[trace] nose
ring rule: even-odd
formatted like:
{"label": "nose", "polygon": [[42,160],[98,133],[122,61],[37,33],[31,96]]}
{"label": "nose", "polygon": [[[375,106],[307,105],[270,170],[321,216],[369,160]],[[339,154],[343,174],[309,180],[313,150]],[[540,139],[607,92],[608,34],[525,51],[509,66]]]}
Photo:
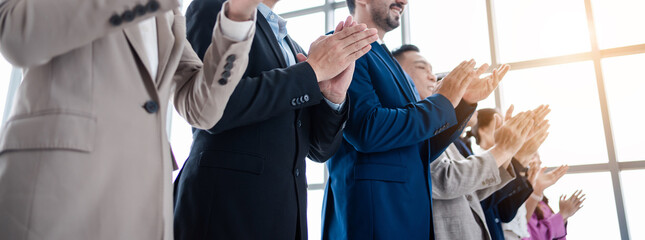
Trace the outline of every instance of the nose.
{"label": "nose", "polygon": [[408,0],[396,0],[396,2],[404,6],[408,4]]}
{"label": "nose", "polygon": [[435,75],[431,73],[428,75],[428,79],[433,82],[437,82],[437,78],[436,75]]}

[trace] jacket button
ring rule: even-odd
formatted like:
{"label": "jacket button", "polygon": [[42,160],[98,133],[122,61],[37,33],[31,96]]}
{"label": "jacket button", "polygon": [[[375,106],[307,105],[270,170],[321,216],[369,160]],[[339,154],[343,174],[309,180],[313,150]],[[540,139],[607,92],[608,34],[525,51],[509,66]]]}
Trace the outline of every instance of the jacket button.
{"label": "jacket button", "polygon": [[133,21],[135,17],[134,12],[133,12],[129,10],[128,10],[123,13],[121,18],[124,20],[122,21],[129,22]]}
{"label": "jacket button", "polygon": [[307,102],[309,101],[309,97],[308,94],[305,94],[304,97],[304,101]]}
{"label": "jacket button", "polygon": [[466,198],[469,202],[470,201],[472,200],[472,197],[469,195],[467,195]]}
{"label": "jacket button", "polygon": [[139,4],[134,8],[134,12],[136,16],[140,16],[145,15],[145,14],[147,11],[146,7],[142,6],[144,5]]}
{"label": "jacket button", "polygon": [[226,71],[230,71],[233,67],[233,63],[231,62],[227,62],[224,67],[224,68]]}
{"label": "jacket button", "polygon": [[299,129],[302,125],[302,124],[301,120],[298,120],[297,122],[297,126]]}
{"label": "jacket button", "polygon": [[295,175],[297,178],[300,174],[300,173],[299,169],[296,169],[295,171]]}
{"label": "jacket button", "polygon": [[160,6],[158,2],[156,0],[152,0],[146,4],[146,9],[147,7],[148,11],[153,12],[158,10]]}
{"label": "jacket button", "polygon": [[233,55],[229,55],[226,59],[227,62],[231,63],[235,61],[236,59],[236,55],[232,54]]}
{"label": "jacket button", "polygon": [[291,101],[291,105],[294,107],[297,106],[296,100],[294,97]]}
{"label": "jacket button", "polygon": [[230,71],[226,70],[222,73],[222,78],[227,79],[229,78],[231,74]]}
{"label": "jacket button", "polygon": [[500,222],[499,218],[495,218],[495,222],[498,223]]}
{"label": "jacket button", "polygon": [[218,82],[220,85],[226,85],[228,81],[226,79],[222,78],[223,79],[219,79]]}
{"label": "jacket button", "polygon": [[119,14],[114,14],[109,20],[110,24],[114,26],[119,26],[122,22],[121,16],[117,15]]}
{"label": "jacket button", "polygon": [[151,101],[147,101],[144,105],[145,110],[149,113],[155,113],[157,112],[159,108],[158,104],[154,101],[150,100]]}

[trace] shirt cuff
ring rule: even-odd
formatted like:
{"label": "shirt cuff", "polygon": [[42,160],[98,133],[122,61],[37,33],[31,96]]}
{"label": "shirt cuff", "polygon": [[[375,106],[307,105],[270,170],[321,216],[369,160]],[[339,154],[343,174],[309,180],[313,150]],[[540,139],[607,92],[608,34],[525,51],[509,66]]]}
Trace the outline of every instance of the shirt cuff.
{"label": "shirt cuff", "polygon": [[246,40],[257,18],[257,11],[253,16],[252,20],[239,22],[238,21],[234,21],[228,18],[225,13],[229,3],[227,0],[224,5],[222,9],[221,22],[220,24],[223,35],[228,38],[235,41],[241,41]]}
{"label": "shirt cuff", "polygon": [[341,102],[343,103],[338,104],[334,103],[326,98],[324,97],[323,97],[326,103],[334,110],[338,113],[340,113],[341,112],[344,105],[346,101]]}

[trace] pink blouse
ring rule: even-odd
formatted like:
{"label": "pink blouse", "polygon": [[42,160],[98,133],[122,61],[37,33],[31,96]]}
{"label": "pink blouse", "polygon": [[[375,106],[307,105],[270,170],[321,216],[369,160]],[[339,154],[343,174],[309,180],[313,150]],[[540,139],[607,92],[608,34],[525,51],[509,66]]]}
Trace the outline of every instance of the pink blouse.
{"label": "pink blouse", "polygon": [[528,229],[531,236],[530,238],[526,238],[523,240],[566,240],[566,224],[563,218],[560,214],[554,214],[548,206],[547,204],[542,201],[538,203],[538,207],[541,209],[544,214],[544,219],[538,220],[536,212],[534,213],[528,223]]}

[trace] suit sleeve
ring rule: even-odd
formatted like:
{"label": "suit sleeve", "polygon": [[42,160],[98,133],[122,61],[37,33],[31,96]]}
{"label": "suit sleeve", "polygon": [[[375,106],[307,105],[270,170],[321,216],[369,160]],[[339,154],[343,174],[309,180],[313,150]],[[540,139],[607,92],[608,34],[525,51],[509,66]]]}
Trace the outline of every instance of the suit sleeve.
{"label": "suit sleeve", "polygon": [[[483,189],[489,188],[498,185],[502,180],[494,157],[488,152],[478,155],[472,155],[466,159],[453,157],[450,147],[446,152],[442,153],[438,159],[430,164],[430,173],[432,185],[432,197],[435,199],[453,199]],[[459,154],[457,150],[456,154]]]}
{"label": "suit sleeve", "polygon": [[[210,133],[214,134],[241,126],[263,121],[288,111],[313,106],[322,103],[323,97],[320,91],[314,71],[308,63],[302,62],[286,68],[272,70],[263,72],[257,76],[247,76],[242,73],[240,79],[229,98],[220,119],[213,125],[199,125],[198,128],[205,129]],[[193,1],[188,9],[186,14],[187,22],[187,37],[198,56],[203,57],[205,63],[207,59],[215,22],[215,13],[221,9],[222,3],[218,1]],[[216,79],[221,76],[216,72],[214,75]],[[231,71],[230,80],[235,80]],[[248,51],[244,57],[248,60]],[[231,82],[226,85],[236,85]]]}
{"label": "suit sleeve", "polygon": [[506,196],[498,203],[498,209],[501,222],[510,222],[514,218],[518,210],[522,205],[529,197],[533,191],[531,184],[525,176],[520,176],[519,168],[523,167],[516,161],[514,159],[512,163],[515,169],[515,173],[517,177],[498,192],[505,192]]}
{"label": "suit sleeve", "polygon": [[512,169],[505,169],[501,166],[499,167],[497,171],[499,175],[500,179],[499,181],[494,184],[493,184],[488,187],[480,189],[475,192],[477,195],[479,199],[484,199],[488,197],[495,192],[502,188],[511,181],[516,178],[516,176],[514,172],[514,169],[511,164],[510,168]]}
{"label": "suit sleeve", "polygon": [[175,92],[174,105],[179,114],[186,119],[188,123],[197,128],[206,129],[213,127],[221,118],[230,98],[246,69],[248,62],[248,53],[251,47],[253,36],[256,28],[254,23],[244,41],[234,41],[223,34],[220,23],[222,17],[220,12],[217,16],[217,22],[211,36],[211,43],[205,52],[203,64],[187,40],[182,55],[175,78],[177,85]]}
{"label": "suit sleeve", "polygon": [[72,50],[89,44],[95,40],[151,17],[167,12],[178,7],[178,1],[174,0],[59,0],[55,1],[47,0],[2,0],[0,4],[0,50],[5,58],[15,66],[26,68],[46,63],[56,56],[66,53]]}
{"label": "suit sleeve", "polygon": [[[345,138],[354,148],[361,152],[382,152],[419,143],[432,137],[458,123],[458,119],[455,114],[455,110],[449,100],[442,95],[436,94],[418,102],[404,107],[396,108],[383,107],[376,92],[389,92],[393,89],[375,89],[370,74],[369,64],[366,55],[356,61],[356,66],[352,82],[348,91],[352,101],[350,115],[345,132]],[[446,145],[453,141],[448,141]]]}
{"label": "suit sleeve", "polygon": [[457,124],[453,125],[445,130],[440,132],[431,138],[430,139],[430,160],[432,161],[443,152],[445,151],[445,149],[459,137],[463,131],[470,118],[476,109],[477,104],[473,105],[469,104],[462,100],[455,109],[455,113],[457,120]]}
{"label": "suit sleeve", "polygon": [[342,132],[349,115],[349,96],[347,99],[340,113],[334,110],[326,103],[319,104],[312,108],[311,115],[312,122],[311,127],[309,158],[317,162],[324,162],[333,156],[340,146],[342,142]]}

